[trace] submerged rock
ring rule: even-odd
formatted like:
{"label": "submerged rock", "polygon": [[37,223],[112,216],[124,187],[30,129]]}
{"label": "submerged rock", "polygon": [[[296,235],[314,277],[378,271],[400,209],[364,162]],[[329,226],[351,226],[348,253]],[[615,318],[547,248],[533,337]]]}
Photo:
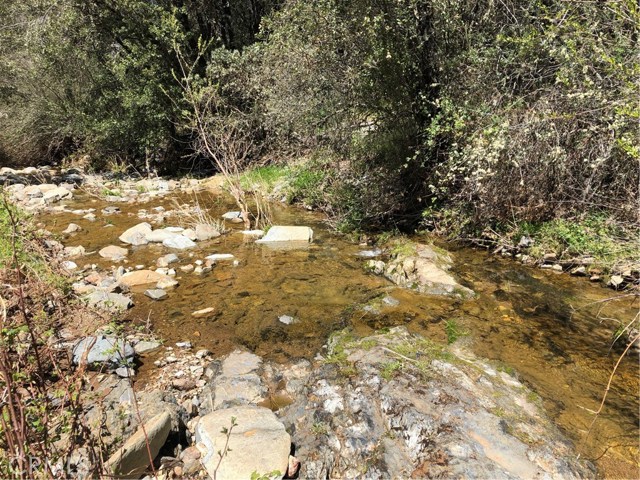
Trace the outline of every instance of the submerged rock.
{"label": "submerged rock", "polygon": [[128,254],[128,249],[112,245],[103,248],[98,252],[101,257],[109,259],[113,261],[119,261],[124,259]]}
{"label": "submerged rock", "polygon": [[208,307],[203,309],[202,309],[192,312],[192,316],[196,318],[200,318],[208,316],[216,310],[212,307]]}
{"label": "submerged rock", "polygon": [[416,290],[422,293],[455,296],[465,298],[474,296],[474,292],[468,288],[460,285],[448,271],[451,267],[452,259],[446,252],[442,252],[431,246],[417,243],[401,246],[402,251],[386,263],[380,260],[371,260],[367,262],[367,267],[377,274],[384,276],[399,286]]}
{"label": "submerged rock", "polygon": [[[255,473],[259,475],[268,475],[279,472],[276,478],[281,478],[287,471],[291,446],[291,439],[284,426],[270,409],[254,406],[241,406],[216,411],[201,418],[196,427],[196,441],[202,446],[204,451],[201,460],[210,476],[219,480],[251,479]],[[217,452],[224,450],[228,435],[221,431],[222,428],[231,428],[228,438],[228,449],[221,462]],[[236,425],[231,426],[233,417]]]}
{"label": "submerged rock", "polygon": [[156,283],[164,280],[169,281],[175,281],[170,276],[149,270],[139,270],[125,273],[119,278],[118,282],[123,285],[130,287],[141,285]]}
{"label": "submerged rock", "polygon": [[172,253],[173,254],[168,254],[158,258],[156,264],[158,267],[163,268],[167,267],[171,264],[179,261],[179,259],[177,255]]}

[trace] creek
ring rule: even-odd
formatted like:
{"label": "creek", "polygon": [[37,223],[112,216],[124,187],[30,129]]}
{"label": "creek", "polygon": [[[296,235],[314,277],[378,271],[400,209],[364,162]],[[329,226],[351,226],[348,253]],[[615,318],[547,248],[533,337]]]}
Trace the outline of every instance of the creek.
{"label": "creek", "polygon": [[[497,367],[513,372],[537,393],[550,416],[586,458],[594,460],[604,477],[636,477],[638,472],[639,391],[638,354],[632,353],[622,361],[615,377],[604,408],[585,442],[585,435],[602,398],[620,349],[610,349],[615,320],[627,322],[637,314],[638,305],[626,300],[604,301],[616,296],[616,292],[568,275],[533,268],[477,250],[440,245],[453,253],[455,275],[462,284],[476,291],[476,297],[468,300],[426,295],[399,288],[385,279],[366,272],[358,253],[371,247],[356,245],[335,234],[324,224],[322,215],[291,207],[273,205],[274,223],[280,225],[305,225],[314,229],[314,242],[305,248],[284,250],[258,244],[240,232],[243,226],[227,223],[229,233],[188,250],[174,251],[155,243],[131,248],[125,266],[143,265],[153,269],[157,258],[167,253],[176,253],[180,259],[176,267],[179,284],[163,301],[154,301],[143,295],[144,288],[132,289],[135,306],[125,314],[124,320],[143,326],[149,323],[156,334],[168,344],[188,340],[197,348],[207,348],[217,357],[242,346],[269,360],[284,363],[301,357],[311,359],[322,350],[330,333],[347,327],[363,337],[384,328],[400,325],[436,341],[445,343],[453,328],[474,353],[496,362]],[[65,204],[67,208],[95,208],[96,221],[90,221],[68,211],[43,215],[38,218],[52,233],[61,235],[65,246],[83,245],[89,255],[75,260],[79,265],[92,264],[111,270],[113,263],[96,255],[103,246],[121,244],[117,237],[126,229],[144,220],[138,212],[162,206],[168,212],[175,209],[175,202],[192,202],[194,198],[181,194],[155,198],[148,203],[112,203],[81,193]],[[209,274],[182,273],[178,268],[214,253],[232,253],[237,261],[219,261]],[[217,195],[199,198],[200,206],[216,218],[235,207],[227,197]],[[138,374],[141,382],[156,369],[150,354]],[[191,312],[213,306],[214,317],[194,318]],[[83,228],[69,237],[61,233],[72,221]],[[118,205],[120,213],[103,216],[100,210],[109,205]],[[167,217],[166,226],[182,226],[180,216]],[[287,325],[278,319],[285,314],[295,320]]]}

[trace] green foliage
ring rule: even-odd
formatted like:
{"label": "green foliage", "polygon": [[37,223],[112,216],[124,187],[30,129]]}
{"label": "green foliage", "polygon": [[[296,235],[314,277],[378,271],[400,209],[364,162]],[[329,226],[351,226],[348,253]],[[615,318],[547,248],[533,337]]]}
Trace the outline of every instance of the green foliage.
{"label": "green foliage", "polygon": [[[2,201],[2,193],[0,190],[0,269],[15,268],[13,260],[14,248],[17,262],[21,266],[21,270],[24,275],[36,275],[51,285],[64,291],[68,288],[68,282],[61,276],[52,270],[44,253],[38,245],[35,233],[30,220],[26,213],[20,210],[15,205]],[[14,225],[10,217],[13,216],[16,228],[14,237]]]}
{"label": "green foliage", "polygon": [[635,80],[640,72],[635,43],[640,15],[635,1],[623,0],[608,3],[590,2],[547,2],[528,0],[524,2],[479,2],[470,12],[466,3],[436,3],[434,23],[442,25],[437,62],[442,66],[439,78],[442,88],[437,102],[438,112],[425,127],[426,146],[435,161],[429,187],[441,202],[457,205],[473,204],[472,218],[475,225],[514,220],[540,221],[569,216],[573,213],[597,207],[606,209],[618,218],[637,220],[637,206],[630,200],[638,197],[638,108]]}
{"label": "green foliage", "polygon": [[273,480],[281,478],[283,474],[278,470],[274,470],[268,473],[262,474],[261,474],[256,471],[252,472],[251,475],[250,480]]}

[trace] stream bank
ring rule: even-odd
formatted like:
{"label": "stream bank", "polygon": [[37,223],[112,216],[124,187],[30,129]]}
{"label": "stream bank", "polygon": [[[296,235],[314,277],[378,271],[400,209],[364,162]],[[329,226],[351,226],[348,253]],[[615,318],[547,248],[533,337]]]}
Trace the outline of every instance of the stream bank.
{"label": "stream bank", "polygon": [[[350,326],[357,336],[367,337],[401,324],[414,333],[446,343],[446,322],[456,321],[474,352],[499,362],[500,369],[519,374],[543,396],[543,404],[556,420],[576,441],[589,415],[579,416],[580,405],[595,405],[609,367],[598,352],[606,352],[606,332],[583,313],[567,319],[570,304],[579,301],[578,293],[585,294],[586,302],[604,296],[595,288],[584,289],[575,281],[555,276],[553,272],[534,273],[523,267],[515,268],[497,258],[490,258],[465,250],[452,253],[450,272],[463,286],[476,292],[477,298],[431,296],[394,286],[385,279],[364,273],[369,247],[342,242],[324,228],[320,217],[312,213],[274,207],[280,223],[309,225],[314,229],[315,241],[302,249],[275,250],[255,244],[230,222],[224,223],[233,233],[205,240],[190,249],[174,253],[178,261],[161,267],[158,260],[171,254],[170,247],[153,244],[119,247],[129,250],[128,255],[116,261],[98,254],[106,245],[122,246],[118,238],[129,228],[143,222],[151,223],[153,231],[183,225],[185,210],[176,208],[174,201],[195,206],[192,195],[184,190],[198,188],[202,182],[167,183],[156,181],[169,188],[120,184],[121,193],[112,184],[101,187],[119,195],[93,196],[80,190],[68,206],[53,201],[46,216],[39,216],[53,233],[61,233],[62,251],[75,256],[76,271],[70,273],[81,284],[110,289],[119,269],[134,272],[174,268],[179,285],[167,290],[168,298],[158,301],[145,296],[146,287],[133,287],[125,295],[132,298],[136,305],[122,316],[128,326],[149,326],[166,341],[164,346],[141,354],[136,386],[169,393],[169,403],[200,417],[200,391],[212,383],[205,373],[210,360],[220,359],[240,347],[259,355],[265,363],[296,365],[300,358],[312,362],[331,332]],[[622,388],[612,400],[621,413],[633,410],[634,370],[631,364],[622,375]],[[624,423],[624,413],[607,424],[604,437],[595,435],[594,447],[623,430],[632,435],[635,420],[632,413]],[[200,195],[200,204],[216,218],[233,206],[217,191],[205,200]],[[207,255],[233,254],[235,260],[206,264]],[[587,372],[599,381],[589,385],[579,379]],[[80,226],[80,230],[62,234],[72,222]],[[193,313],[211,308],[210,316],[194,317]],[[132,347],[145,338],[131,333]],[[382,252],[373,252],[385,262],[394,261]],[[206,349],[212,352],[201,358],[193,353]],[[185,437],[195,432],[194,427],[183,430]],[[632,449],[624,458],[635,458]],[[184,416],[182,423],[187,425],[190,418]],[[193,265],[193,272],[181,270]],[[618,313],[628,314],[628,307]],[[94,214],[93,220],[83,216]]]}

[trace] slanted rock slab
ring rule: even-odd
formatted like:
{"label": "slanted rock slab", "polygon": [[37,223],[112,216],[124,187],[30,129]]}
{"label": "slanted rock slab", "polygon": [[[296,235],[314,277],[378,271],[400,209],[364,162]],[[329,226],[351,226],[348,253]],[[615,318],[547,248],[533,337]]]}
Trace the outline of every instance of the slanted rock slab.
{"label": "slanted rock slab", "polygon": [[128,439],[123,446],[112,455],[107,462],[107,470],[112,472],[115,476],[124,476],[132,478],[138,478],[147,468],[151,462],[149,452],[151,453],[151,457],[155,458],[166,441],[171,429],[171,415],[167,412],[163,412],[154,417],[144,425],[144,430],[141,426],[132,437]]}
{"label": "slanted rock slab", "polygon": [[135,352],[132,346],[124,340],[109,336],[101,335],[97,336],[90,336],[86,337],[76,344],[73,350],[73,364],[80,365],[86,353],[86,362],[90,365],[96,363],[101,363],[122,364],[128,359],[133,357]]}
{"label": "slanted rock slab", "polygon": [[312,242],[313,238],[313,231],[311,228],[304,226],[272,226],[264,237],[256,241],[256,243],[285,242]]}
{"label": "slanted rock slab", "polygon": [[[279,478],[286,473],[291,445],[291,439],[284,426],[271,410],[262,407],[248,406],[239,406],[213,412],[201,418],[196,427],[196,440],[203,454],[202,462],[210,476],[219,480],[233,480],[243,478],[251,478],[254,472],[263,475],[280,471]],[[217,452],[223,450],[228,436],[221,431],[223,427],[230,428],[232,417],[237,425],[231,428],[228,447],[229,449],[218,466],[219,457]]]}

